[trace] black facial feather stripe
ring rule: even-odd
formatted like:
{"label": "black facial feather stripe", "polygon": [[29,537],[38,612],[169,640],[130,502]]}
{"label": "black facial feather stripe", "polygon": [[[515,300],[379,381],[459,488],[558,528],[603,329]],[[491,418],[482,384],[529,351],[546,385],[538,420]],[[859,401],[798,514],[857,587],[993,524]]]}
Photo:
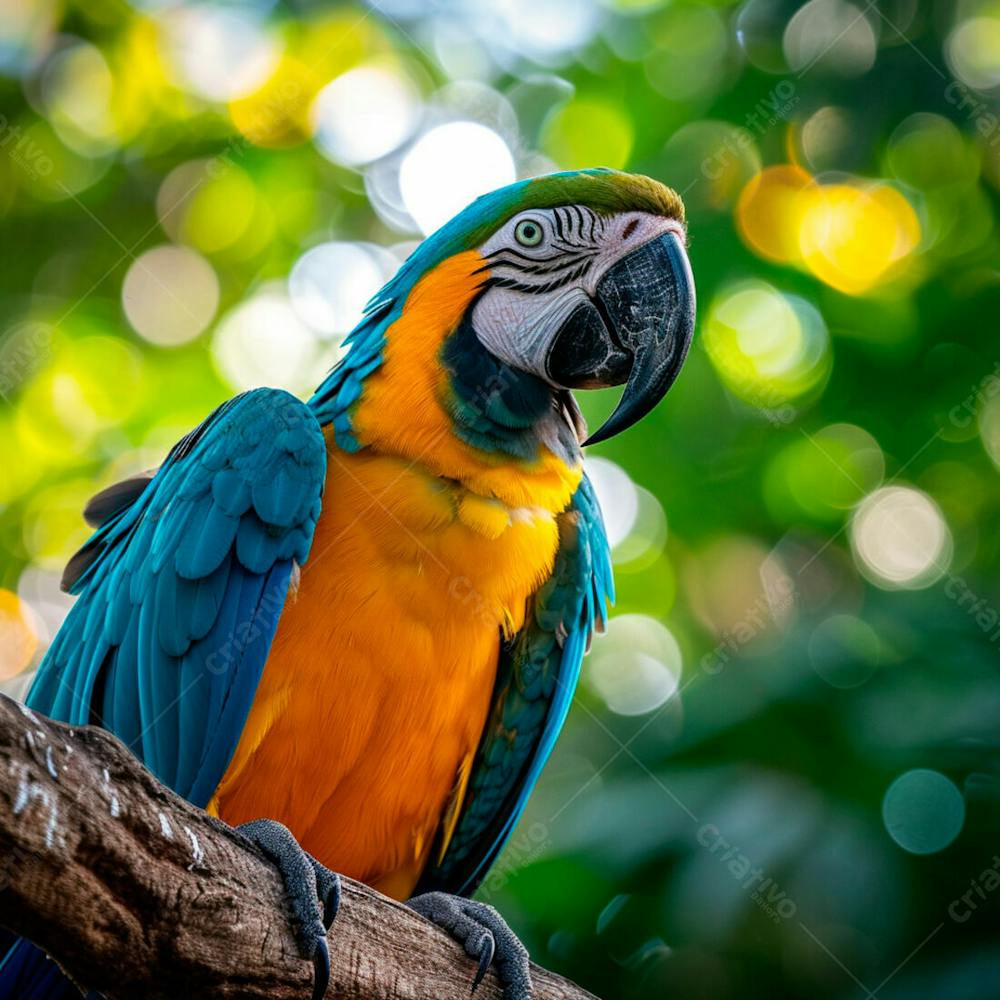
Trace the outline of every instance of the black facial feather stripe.
{"label": "black facial feather stripe", "polygon": [[594,254],[576,254],[572,256],[568,256],[561,262],[546,266],[540,265],[529,267],[516,266],[512,269],[525,274],[553,275],[571,268],[583,265],[582,270],[585,270]]}
{"label": "black facial feather stripe", "polygon": [[502,254],[510,254],[526,261],[533,262],[540,260],[549,260],[556,259],[557,255],[546,258],[533,257],[525,254],[510,246],[503,246],[486,255],[484,259],[490,260]]}
{"label": "black facial feather stripe", "polygon": [[556,256],[526,263],[519,261],[494,260],[476,269],[472,274],[489,273],[494,273],[503,268],[523,276],[528,275],[537,275],[546,276],[555,274],[577,266],[582,262],[586,266],[592,257],[596,255],[596,250],[586,253],[560,254]]}
{"label": "black facial feather stripe", "polygon": [[490,269],[503,267],[522,274],[548,274],[555,273],[589,260],[597,254],[596,250],[583,252],[561,253],[553,257],[541,259],[529,262],[498,260],[489,265]]}
{"label": "black facial feather stripe", "polygon": [[597,252],[596,248],[592,249],[583,249],[587,245],[573,243],[569,244],[554,239],[552,245],[561,251],[568,253],[574,253],[578,255],[585,254],[593,254]]}
{"label": "black facial feather stripe", "polygon": [[[523,291],[540,292],[549,291],[584,275],[590,266],[592,254],[576,254],[560,263],[548,267],[515,265],[501,261],[501,266],[515,272],[515,276],[510,277],[498,274],[499,266],[490,269],[496,276],[493,283],[506,287],[517,288]],[[537,285],[529,280],[537,276]]]}
{"label": "black facial feather stripe", "polygon": [[552,281],[540,284],[529,284],[512,278],[500,277],[494,277],[488,280],[485,284],[497,287],[503,287],[530,294],[546,293],[560,288],[582,276],[589,267],[589,260],[575,270],[563,275]]}
{"label": "black facial feather stripe", "polygon": [[572,206],[572,209],[561,207],[552,210],[556,225],[557,237],[561,240],[574,246],[580,247],[593,245],[596,233],[603,235],[605,227],[604,220],[590,209],[582,206]]}

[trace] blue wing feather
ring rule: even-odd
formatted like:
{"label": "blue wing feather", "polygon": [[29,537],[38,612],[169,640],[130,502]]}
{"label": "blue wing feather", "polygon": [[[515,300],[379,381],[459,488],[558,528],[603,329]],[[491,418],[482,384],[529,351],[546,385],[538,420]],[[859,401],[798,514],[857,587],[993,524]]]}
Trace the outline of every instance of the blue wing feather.
{"label": "blue wing feather", "polygon": [[[320,509],[326,464],[325,442],[316,418],[306,406],[283,391],[259,390],[229,400],[174,447],[155,477],[139,477],[105,491],[88,506],[87,516],[99,529],[68,566],[63,584],[80,596],[43,661],[27,699],[29,706],[75,725],[97,722],[117,735],[162,780],[198,806],[208,803],[234,752],[247,717],[286,596],[294,563],[305,563]],[[0,939],[0,996],[49,998],[79,996],[77,989],[42,952],[25,939]]]}
{"label": "blue wing feather", "polygon": [[326,466],[325,444],[318,422],[306,405],[280,390],[261,389],[229,400],[175,447],[157,473],[125,506],[109,509],[108,518],[67,569],[67,581],[80,596],[43,662],[26,702],[32,707],[75,725],[96,721],[117,734],[158,777],[197,805],[206,805],[234,754],[276,629],[294,565],[305,563],[319,511]]}
{"label": "blue wing feather", "polygon": [[599,506],[586,476],[560,520],[560,543],[552,575],[535,596],[532,611],[522,631],[502,648],[491,713],[474,762],[466,796],[453,834],[438,862],[429,866],[416,891],[442,890],[463,894],[471,893],[487,873],[519,819],[565,721],[578,680],[582,659],[595,629],[604,630],[607,602],[614,600],[610,554]]}

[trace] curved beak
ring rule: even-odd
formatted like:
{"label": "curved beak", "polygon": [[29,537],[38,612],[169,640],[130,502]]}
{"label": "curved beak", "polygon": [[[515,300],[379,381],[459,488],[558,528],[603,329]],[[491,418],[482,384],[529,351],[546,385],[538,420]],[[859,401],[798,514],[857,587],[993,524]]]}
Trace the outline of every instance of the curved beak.
{"label": "curved beak", "polygon": [[687,256],[679,236],[670,231],[638,247],[611,266],[598,282],[595,295],[570,315],[553,340],[546,359],[546,375],[554,382],[569,389],[606,387],[625,383],[625,389],[613,414],[583,444],[603,441],[635,424],[656,406],[673,384],[683,364],[693,336],[695,321],[695,287]]}

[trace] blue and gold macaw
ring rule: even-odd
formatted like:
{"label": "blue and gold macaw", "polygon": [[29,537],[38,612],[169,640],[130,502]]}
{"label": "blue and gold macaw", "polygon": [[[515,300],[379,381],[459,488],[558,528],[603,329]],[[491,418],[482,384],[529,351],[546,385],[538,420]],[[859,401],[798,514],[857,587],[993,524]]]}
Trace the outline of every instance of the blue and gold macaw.
{"label": "blue and gold macaw", "polygon": [[[113,731],[162,782],[260,845],[285,876],[302,953],[317,962],[317,995],[327,986],[326,926],[335,913],[341,871],[416,907],[447,928],[480,958],[480,977],[494,955],[509,998],[530,996],[526,952],[492,909],[468,900],[510,835],[564,722],[592,631],[603,627],[613,579],[600,510],[582,467],[583,422],[570,390],[626,384],[619,406],[589,441],[600,441],[638,421],[661,399],[679,372],[693,334],[695,294],[686,254],[683,208],[677,193],[648,178],[598,168],[535,178],[484,196],[423,242],[370,304],[345,356],[306,404],[273,388],[247,392],[225,403],[173,448],[155,474],[126,481],[97,495],[84,512],[97,531],[67,567],[63,584],[79,597],[39,669],[27,702],[32,708],[75,725],[96,724]],[[19,941],[0,970],[0,997],[60,997],[70,986],[34,947]],[[301,878],[303,850],[316,877]]]}

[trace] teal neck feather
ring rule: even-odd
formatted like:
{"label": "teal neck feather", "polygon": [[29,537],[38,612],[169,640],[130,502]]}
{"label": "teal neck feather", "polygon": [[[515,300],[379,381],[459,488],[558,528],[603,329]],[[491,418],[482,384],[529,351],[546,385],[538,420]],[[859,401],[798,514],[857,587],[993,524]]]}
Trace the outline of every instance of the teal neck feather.
{"label": "teal neck feather", "polygon": [[534,375],[517,369],[496,358],[482,347],[471,324],[471,305],[458,327],[444,342],[439,360],[449,375],[452,396],[450,408],[456,436],[476,448],[530,462],[538,459],[540,446],[544,444],[571,465],[579,459],[578,435],[572,422],[575,409],[570,397]]}

